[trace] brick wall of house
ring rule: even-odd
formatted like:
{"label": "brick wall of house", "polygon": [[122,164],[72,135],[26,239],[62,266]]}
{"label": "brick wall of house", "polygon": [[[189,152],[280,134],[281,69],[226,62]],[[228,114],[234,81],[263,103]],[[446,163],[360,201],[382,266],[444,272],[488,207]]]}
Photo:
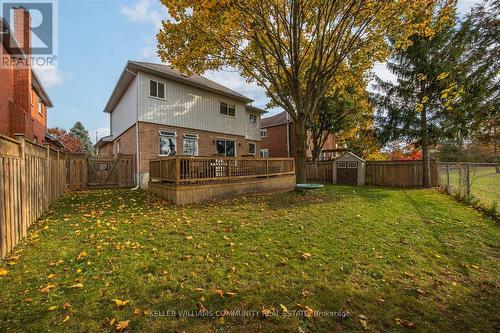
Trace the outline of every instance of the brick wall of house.
{"label": "brick wall of house", "polygon": [[149,172],[149,159],[156,158],[159,156],[159,130],[165,130],[176,131],[177,137],[177,151],[182,154],[183,142],[183,136],[185,133],[198,135],[198,150],[199,156],[213,156],[217,154],[215,139],[227,139],[236,141],[236,153],[237,157],[248,154],[248,143],[252,142],[256,144],[256,154],[257,158],[260,148],[260,141],[248,140],[241,136],[230,135],[206,131],[191,129],[156,124],[141,122],[139,123],[140,149],[140,157],[141,163],[140,168],[140,172]]}
{"label": "brick wall of house", "polygon": [[[13,86],[14,96],[14,103],[10,110],[10,135],[17,133],[24,133],[28,140],[33,140],[33,121],[31,117],[31,93],[32,89],[31,76],[31,63],[29,57],[23,62],[21,62],[13,68],[14,76]],[[30,29],[31,23],[31,18],[28,12],[22,9],[16,9],[14,12],[14,22],[13,31],[16,39],[25,54],[28,55],[31,53],[31,33]]]}
{"label": "brick wall of house", "polygon": [[[10,130],[9,124],[10,104],[13,102],[14,98],[13,82],[14,78],[13,69],[11,66],[5,66],[1,65],[0,68],[0,78],[1,76],[0,85],[0,134],[5,135],[11,135]],[[0,43],[1,47],[0,59],[9,59],[10,57],[2,42]]]}
{"label": "brick wall of house", "polygon": [[[38,113],[38,96],[32,87],[32,71],[30,58],[31,46],[31,33],[30,28],[31,22],[31,18],[28,12],[23,9],[16,9],[14,12],[14,25],[12,29],[16,40],[24,52],[28,56],[25,60],[16,59],[12,62],[4,61],[0,67],[0,133],[4,135],[12,136],[17,133],[23,133],[26,139],[30,141],[43,142],[45,136],[47,121],[47,111],[46,106],[42,104],[42,111]],[[1,43],[1,60],[9,60],[11,56],[5,46]]]}
{"label": "brick wall of house", "polygon": [[262,148],[268,149],[269,157],[288,157],[287,142],[286,136],[287,127],[285,123],[281,125],[274,126],[266,128],[267,136],[261,138],[261,144]]}
{"label": "brick wall of house", "polygon": [[[218,133],[177,127],[151,123],[139,122],[140,147],[140,172],[144,173],[149,171],[149,160],[155,158],[159,157],[159,130],[164,130],[175,131],[177,135],[177,151],[182,153],[183,147],[183,137],[185,133],[198,135],[198,150],[199,156],[213,156],[217,154],[215,140],[223,138],[236,141],[236,156],[249,155],[248,146],[250,142],[256,144],[256,154],[257,158],[260,148],[260,141],[248,140],[241,136],[229,135]],[[112,154],[117,152],[117,146],[120,141],[120,152],[126,154],[135,154],[136,148],[136,141],[135,124],[123,133],[110,144],[106,144],[99,148],[99,154],[104,156],[108,152]]]}
{"label": "brick wall of house", "polygon": [[126,154],[136,154],[136,125],[134,125],[128,129],[123,133],[119,137],[113,141],[109,148],[111,150],[111,154],[118,153],[118,144],[119,142],[120,149],[119,153]]}
{"label": "brick wall of house", "polygon": [[42,102],[41,107],[41,111],[38,103],[39,97],[37,93],[32,88],[31,101],[31,117],[33,124],[33,136],[39,144],[43,141],[45,135],[46,129],[47,111],[46,107]]}
{"label": "brick wall of house", "polygon": [[[266,128],[267,132],[267,137],[262,137],[261,142],[261,148],[268,149],[269,157],[287,157],[288,152],[287,147],[287,124],[282,124],[280,125],[272,126]],[[290,135],[289,133],[290,149],[290,157],[296,157],[296,137],[292,122],[289,127]],[[335,135],[329,135],[322,149],[336,149]],[[312,150],[313,146],[310,138],[308,139],[306,155],[309,159],[312,155]]]}

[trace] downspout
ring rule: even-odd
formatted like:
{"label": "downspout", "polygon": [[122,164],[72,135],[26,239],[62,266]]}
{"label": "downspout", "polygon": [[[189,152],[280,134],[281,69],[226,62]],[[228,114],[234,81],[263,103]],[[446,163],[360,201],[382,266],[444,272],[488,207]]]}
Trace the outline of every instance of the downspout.
{"label": "downspout", "polygon": [[290,153],[290,128],[289,115],[287,111],[286,113],[286,129],[287,149],[287,157],[289,158],[291,156]]}
{"label": "downspout", "polygon": [[140,83],[139,82],[139,78],[137,74],[132,72],[127,68],[126,71],[131,74],[134,75],[137,81],[136,83],[137,85],[137,97],[136,118],[136,123],[135,127],[136,131],[136,186],[130,190],[134,191],[138,190],[140,187],[140,158],[139,153],[140,155],[139,144],[139,120],[138,122],[139,114],[139,87]]}

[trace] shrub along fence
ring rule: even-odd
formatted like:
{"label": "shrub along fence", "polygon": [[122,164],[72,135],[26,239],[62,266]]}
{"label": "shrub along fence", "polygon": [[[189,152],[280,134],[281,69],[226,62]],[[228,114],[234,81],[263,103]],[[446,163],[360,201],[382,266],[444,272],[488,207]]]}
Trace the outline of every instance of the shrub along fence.
{"label": "shrub along fence", "polygon": [[65,154],[51,148],[47,145],[43,146],[26,141],[21,134],[14,139],[0,135],[0,257],[4,257],[22,239],[26,236],[28,227],[48,209],[49,205],[57,199],[65,190]]}

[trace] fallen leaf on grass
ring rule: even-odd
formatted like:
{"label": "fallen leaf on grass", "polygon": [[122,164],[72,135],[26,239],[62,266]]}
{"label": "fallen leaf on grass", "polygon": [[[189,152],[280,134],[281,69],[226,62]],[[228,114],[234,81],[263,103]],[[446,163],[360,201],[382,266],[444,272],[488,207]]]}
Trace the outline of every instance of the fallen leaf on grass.
{"label": "fallen leaf on grass", "polygon": [[62,321],[62,323],[63,323],[67,322],[70,318],[69,314],[68,316],[67,314]]}
{"label": "fallen leaf on grass", "polygon": [[201,313],[207,313],[208,311],[208,309],[200,302],[198,302],[197,305],[198,311]]}
{"label": "fallen leaf on grass", "polygon": [[79,260],[87,256],[87,255],[86,251],[82,251],[77,257],[77,260]]}
{"label": "fallen leaf on grass", "polygon": [[39,290],[43,293],[48,293],[51,289],[55,287],[55,285],[53,284],[49,284],[51,283],[48,284],[44,287]]}
{"label": "fallen leaf on grass", "polygon": [[186,240],[192,240],[193,238],[193,236],[186,236],[186,238],[185,236]]}
{"label": "fallen leaf on grass", "polygon": [[309,253],[303,252],[300,257],[303,260],[307,260],[311,258],[311,254]]}
{"label": "fallen leaf on grass", "polygon": [[0,269],[0,276],[6,276],[8,273],[9,272],[5,269]]}
{"label": "fallen leaf on grass", "polygon": [[364,330],[368,330],[369,329],[366,316],[362,315],[358,315],[358,319],[361,325]]}
{"label": "fallen leaf on grass", "polygon": [[395,318],[396,323],[400,326],[405,328],[414,329],[416,328],[416,326],[413,322],[403,319],[399,318]]}
{"label": "fallen leaf on grass", "polygon": [[118,331],[122,331],[128,328],[129,326],[129,322],[131,321],[127,320],[125,321],[119,321],[117,325],[116,326],[116,330]]}
{"label": "fallen leaf on grass", "polygon": [[67,302],[63,304],[63,308],[66,309],[72,306],[71,305],[71,304]]}
{"label": "fallen leaf on grass", "polygon": [[79,289],[83,288],[83,284],[82,283],[78,283],[76,284],[71,286],[70,288],[75,289]]}
{"label": "fallen leaf on grass", "polygon": [[52,306],[48,308],[48,311],[53,311],[57,309],[59,307],[57,306]]}
{"label": "fallen leaf on grass", "polygon": [[281,304],[279,304],[279,305],[285,314],[288,313],[288,310],[285,305]]}
{"label": "fallen leaf on grass", "polygon": [[267,309],[262,305],[260,305],[260,314],[262,318],[266,318],[270,316],[272,314],[272,310],[271,309]]}
{"label": "fallen leaf on grass", "polygon": [[134,314],[137,315],[141,315],[142,313],[141,309],[137,308],[134,310]]}
{"label": "fallen leaf on grass", "polygon": [[50,274],[46,277],[49,279],[52,279],[56,277],[56,275],[54,274]]}
{"label": "fallen leaf on grass", "polygon": [[118,299],[113,299],[113,300],[118,307],[120,307],[124,306],[130,302],[129,300],[125,300],[125,301]]}

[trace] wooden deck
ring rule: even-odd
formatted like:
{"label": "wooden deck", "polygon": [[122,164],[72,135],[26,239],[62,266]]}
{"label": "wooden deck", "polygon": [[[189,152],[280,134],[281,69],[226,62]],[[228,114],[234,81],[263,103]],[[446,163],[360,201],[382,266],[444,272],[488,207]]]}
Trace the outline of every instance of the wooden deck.
{"label": "wooden deck", "polygon": [[177,156],[150,160],[150,180],[148,189],[153,193],[176,204],[186,204],[219,198],[230,197],[246,193],[282,190],[292,190],[295,185],[294,158],[271,158],[267,159],[251,158],[207,157]]}

